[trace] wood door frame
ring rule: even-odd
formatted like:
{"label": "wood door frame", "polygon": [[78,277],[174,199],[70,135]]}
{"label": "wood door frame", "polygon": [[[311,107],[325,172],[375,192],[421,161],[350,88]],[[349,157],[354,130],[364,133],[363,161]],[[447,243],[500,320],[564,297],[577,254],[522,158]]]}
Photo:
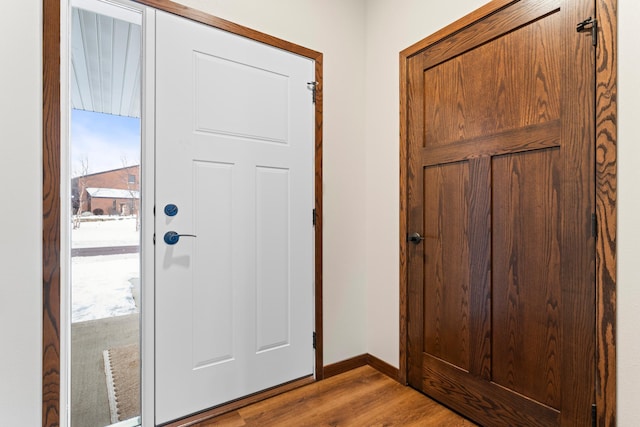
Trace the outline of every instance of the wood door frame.
{"label": "wood door frame", "polygon": [[[598,44],[596,48],[596,107],[595,111],[596,189],[597,238],[596,245],[596,308],[596,386],[597,426],[616,426],[616,278],[617,184],[617,0],[595,0],[596,10],[595,16],[598,22]],[[494,0],[400,52],[400,193],[399,254],[400,310],[399,381],[407,385],[408,349],[408,257],[406,237],[408,233],[408,146],[407,142],[408,130],[408,61],[413,55],[512,4],[519,0]]]}
{"label": "wood door frame", "polygon": [[[61,98],[60,70],[61,50],[61,4],[60,0],[42,0],[43,26],[42,76],[43,94],[42,126],[43,176],[42,272],[43,276],[42,363],[42,427],[59,426],[60,420],[61,324],[60,301],[61,247]],[[133,0],[139,4],[170,13],[305,57],[315,61],[316,98],[315,107],[314,193],[316,214],[315,235],[315,271],[314,296],[316,345],[315,360],[316,381],[324,378],[323,368],[322,253],[323,208],[322,185],[323,121],[323,54],[318,52],[168,0]]]}

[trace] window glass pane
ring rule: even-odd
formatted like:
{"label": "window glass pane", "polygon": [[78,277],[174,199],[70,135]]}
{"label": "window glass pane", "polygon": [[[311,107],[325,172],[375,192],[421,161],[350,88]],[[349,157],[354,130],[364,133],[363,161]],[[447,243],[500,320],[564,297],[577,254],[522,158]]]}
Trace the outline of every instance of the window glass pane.
{"label": "window glass pane", "polygon": [[140,418],[140,327],[140,203],[141,199],[140,176],[141,131],[140,100],[141,28],[137,24],[88,10],[72,8],[71,97],[72,104],[70,142],[71,164],[71,183],[70,206],[72,217],[71,244],[71,425],[81,427],[106,426],[132,419],[130,425],[138,425]]}

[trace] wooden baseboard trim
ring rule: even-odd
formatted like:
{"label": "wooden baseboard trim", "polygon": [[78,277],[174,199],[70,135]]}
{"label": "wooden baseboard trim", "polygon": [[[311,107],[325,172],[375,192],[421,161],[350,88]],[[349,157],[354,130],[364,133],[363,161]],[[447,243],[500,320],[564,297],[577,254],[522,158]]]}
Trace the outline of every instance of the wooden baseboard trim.
{"label": "wooden baseboard trim", "polygon": [[368,365],[396,381],[399,381],[399,369],[394,367],[386,362],[372,355],[367,353],[348,359],[325,366],[323,370],[325,379],[363,366]]}
{"label": "wooden baseboard trim", "polygon": [[189,427],[221,415],[272,397],[315,382],[314,376],[307,377],[292,381],[283,385],[275,387],[259,393],[225,404],[185,418],[162,425],[164,427]]}
{"label": "wooden baseboard trim", "polygon": [[399,369],[394,367],[386,362],[370,354],[367,354],[367,364],[396,381],[399,381]]}
{"label": "wooden baseboard trim", "polygon": [[324,379],[326,379],[349,371],[366,365],[368,364],[368,354],[363,354],[345,360],[328,365],[324,366],[323,373]]}

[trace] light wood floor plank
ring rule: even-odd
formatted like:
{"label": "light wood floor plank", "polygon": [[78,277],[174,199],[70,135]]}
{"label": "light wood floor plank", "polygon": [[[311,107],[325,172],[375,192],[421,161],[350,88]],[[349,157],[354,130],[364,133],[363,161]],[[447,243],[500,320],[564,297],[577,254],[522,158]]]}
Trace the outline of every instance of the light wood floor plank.
{"label": "light wood floor plank", "polygon": [[194,427],[250,427],[289,426],[293,427],[340,426],[401,426],[470,427],[474,424],[411,388],[405,387],[369,366],[365,366],[303,387],[195,425]]}

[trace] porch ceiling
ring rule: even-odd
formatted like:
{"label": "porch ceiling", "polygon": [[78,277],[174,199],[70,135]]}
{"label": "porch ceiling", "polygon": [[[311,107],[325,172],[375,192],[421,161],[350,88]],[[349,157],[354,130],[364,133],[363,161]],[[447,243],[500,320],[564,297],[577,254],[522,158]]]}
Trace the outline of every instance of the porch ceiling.
{"label": "porch ceiling", "polygon": [[140,118],[141,45],[141,26],[136,23],[73,7],[72,12],[72,24],[70,82],[71,108],[83,110],[137,118]]}

